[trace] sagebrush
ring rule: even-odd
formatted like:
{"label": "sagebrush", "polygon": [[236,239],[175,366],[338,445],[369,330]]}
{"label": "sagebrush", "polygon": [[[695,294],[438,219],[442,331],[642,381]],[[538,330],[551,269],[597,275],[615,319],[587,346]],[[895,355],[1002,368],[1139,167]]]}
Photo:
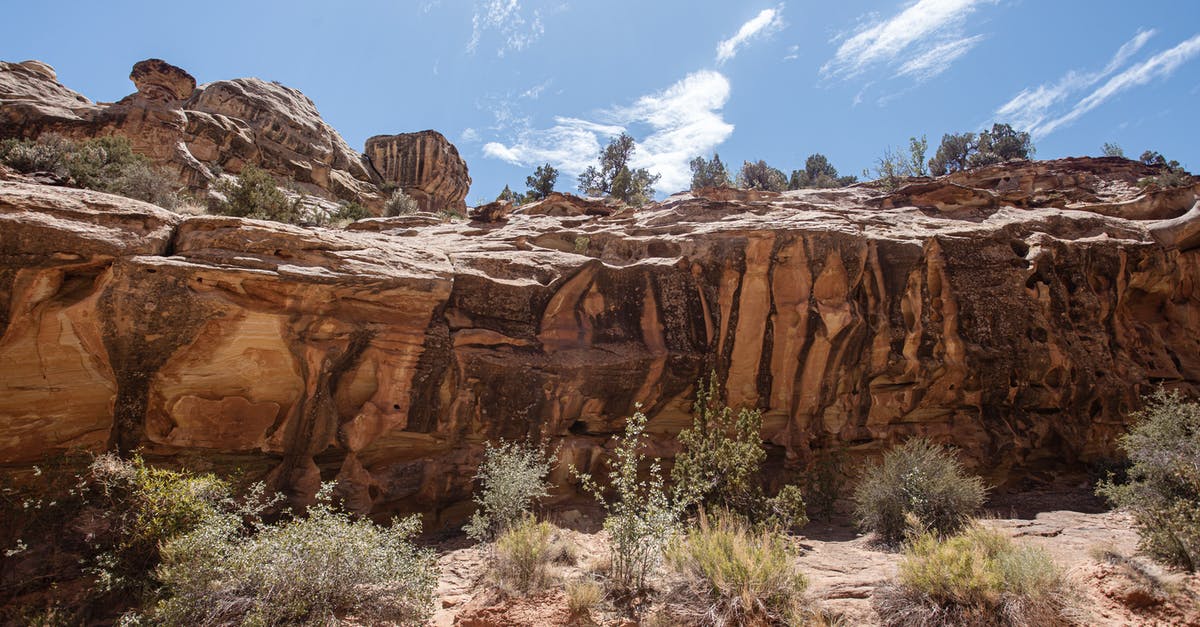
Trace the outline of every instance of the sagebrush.
{"label": "sagebrush", "polygon": [[986,493],[982,480],[965,472],[951,451],[922,438],[913,438],[886,453],[882,462],[866,470],[854,493],[856,518],[863,529],[874,532],[882,542],[896,544],[910,534],[928,531],[944,536],[952,534],[965,527],[982,504]]}
{"label": "sagebrush", "polygon": [[198,528],[167,543],[162,550],[163,561],[155,573],[163,585],[163,599],[151,610],[151,619],[166,624],[252,624],[256,625],[327,624],[348,616],[369,623],[390,621],[402,624],[423,624],[434,612],[437,565],[433,551],[416,547],[409,539],[421,529],[418,517],[392,521],[391,526],[379,526],[364,518],[355,519],[332,504],[332,484],[325,484],[305,516],[275,524],[258,523],[247,526],[242,512],[228,511],[207,518]]}
{"label": "sagebrush", "polygon": [[304,216],[300,197],[290,198],[280,190],[274,177],[269,172],[248,164],[238,174],[234,180],[223,179],[213,186],[224,198],[211,201],[209,209],[213,214],[267,220],[296,224],[303,222]]}
{"label": "sagebrush", "polygon": [[178,183],[173,176],[154,166],[145,156],[135,153],[128,138],[114,135],[75,141],[52,133],[43,135],[35,140],[11,139],[0,141],[0,162],[22,173],[47,172],[62,178],[70,185],[124,196],[148,202],[170,209],[174,208],[182,202]]}
{"label": "sagebrush", "polygon": [[396,189],[390,195],[384,205],[384,217],[393,217],[407,215],[419,211],[419,205],[416,200],[407,195],[402,189]]}

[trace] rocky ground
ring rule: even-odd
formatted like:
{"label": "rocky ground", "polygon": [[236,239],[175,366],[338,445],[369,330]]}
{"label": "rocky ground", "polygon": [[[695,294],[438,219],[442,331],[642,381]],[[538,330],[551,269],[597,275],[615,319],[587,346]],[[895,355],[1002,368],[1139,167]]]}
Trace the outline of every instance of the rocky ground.
{"label": "rocky ground", "polygon": [[[1039,491],[994,499],[982,524],[1005,531],[1019,541],[1042,547],[1063,567],[1079,591],[1076,625],[1101,626],[1169,626],[1200,625],[1200,576],[1169,572],[1136,554],[1137,537],[1130,514],[1106,510],[1086,490],[1074,488]],[[571,617],[561,583],[523,598],[506,598],[487,581],[485,551],[459,539],[442,544],[440,592],[441,607],[433,622],[438,626],[604,625],[609,626],[643,624],[661,620],[662,597],[670,597],[670,581],[659,581],[659,597],[642,600],[640,617],[619,610],[606,599],[589,617]],[[900,554],[873,544],[869,538],[858,533],[846,518],[809,524],[798,539],[802,552],[799,561],[810,582],[810,596],[814,604],[846,625],[880,625],[880,620],[871,603],[875,590],[895,575]],[[578,548],[578,562],[559,567],[560,582],[587,576],[602,563],[607,544],[589,516],[570,513],[559,520],[564,536]]]}

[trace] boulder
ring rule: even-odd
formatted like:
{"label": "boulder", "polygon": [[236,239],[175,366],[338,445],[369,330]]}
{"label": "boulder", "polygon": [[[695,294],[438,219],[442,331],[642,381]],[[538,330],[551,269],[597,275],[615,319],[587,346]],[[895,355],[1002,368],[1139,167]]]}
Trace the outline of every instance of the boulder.
{"label": "boulder", "polygon": [[196,87],[196,80],[185,71],[160,59],[147,59],[134,64],[129,78],[137,87],[139,95],[149,100],[172,101],[180,101],[191,97]]}
{"label": "boulder", "polygon": [[420,132],[391,135],[378,135],[367,139],[364,150],[366,157],[385,182],[400,187],[417,202],[422,211],[437,211],[449,210],[459,213],[466,213],[465,199],[471,183],[466,162],[460,157],[456,148],[439,131],[428,130]]}

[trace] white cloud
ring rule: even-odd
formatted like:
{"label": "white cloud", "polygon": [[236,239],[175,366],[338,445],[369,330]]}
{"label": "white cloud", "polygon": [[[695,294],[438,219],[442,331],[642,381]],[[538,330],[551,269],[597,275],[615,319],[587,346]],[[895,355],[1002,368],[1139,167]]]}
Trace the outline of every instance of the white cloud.
{"label": "white cloud", "polygon": [[785,60],[794,60],[800,58],[798,53],[800,46],[798,45],[792,45],[788,47],[787,54],[782,58]]}
{"label": "white cloud", "polygon": [[480,141],[480,134],[473,128],[469,127],[464,129],[460,134],[460,141],[464,143],[474,143]]}
{"label": "white cloud", "polygon": [[920,81],[930,79],[946,70],[959,58],[971,50],[983,38],[982,34],[970,37],[956,39],[939,44],[904,62],[897,71],[899,76],[914,76]]}
{"label": "white cloud", "polygon": [[[1184,63],[1200,54],[1200,34],[1143,61],[1122,69],[1132,56],[1156,33],[1152,30],[1142,30],[1116,52],[1104,69],[1091,73],[1072,70],[1054,83],[1023,90],[995,111],[997,118],[1011,122],[1017,127],[1030,132],[1036,138],[1043,137],[1063,126],[1072,123],[1122,92],[1171,75]],[[1062,105],[1102,81],[1102,85],[1063,112]]]}
{"label": "white cloud", "polygon": [[979,5],[992,3],[996,0],[918,0],[887,20],[874,19],[842,42],[834,56],[820,68],[821,77],[849,79],[856,77],[871,69],[881,69],[924,80],[940,73],[979,42],[979,36],[968,36],[963,32],[967,18]]}
{"label": "white cloud", "polygon": [[552,83],[552,79],[548,79],[538,84],[531,87],[522,93],[520,97],[533,100],[537,100],[548,86]]}
{"label": "white cloud", "polygon": [[472,20],[472,34],[466,48],[467,52],[474,53],[477,49],[484,34],[489,31],[495,32],[503,41],[496,53],[502,57],[509,51],[521,51],[541,37],[545,31],[540,10],[536,9],[527,17],[520,0],[479,0],[475,4]]}
{"label": "white cloud", "polygon": [[495,141],[487,143],[483,148],[483,154],[488,157],[499,159],[515,165],[527,166],[550,163],[567,174],[576,175],[593,163],[600,150],[600,138],[619,134],[625,129],[620,126],[599,124],[574,118],[556,117],[554,127],[546,129],[526,129],[519,132],[516,141],[509,146]]}
{"label": "white cloud", "polygon": [[527,128],[519,132],[511,145],[493,141],[484,146],[484,155],[526,167],[548,162],[573,177],[594,163],[603,142],[633,126],[646,127],[650,130],[637,145],[631,167],[644,167],[662,176],[657,186],[660,191],[672,192],[686,187],[690,180],[689,160],[696,155],[707,153],[728,138],[734,127],[722,118],[721,111],[730,96],[730,82],[717,71],[700,71],[691,74],[663,91],[638,98],[632,105],[601,111],[598,122],[569,117],[556,117],[554,126],[546,129]]}
{"label": "white cloud", "polygon": [[1141,30],[1129,41],[1122,45],[1103,70],[1095,72],[1087,72],[1071,70],[1057,81],[1022,90],[1008,102],[998,108],[996,112],[997,117],[1023,130],[1034,132],[1045,122],[1052,109],[1073,95],[1092,86],[1118,69],[1155,34],[1155,30]]}
{"label": "white cloud", "polygon": [[781,30],[784,26],[782,15],[783,4],[776,8],[764,9],[756,16],[742,25],[733,37],[720,41],[717,45],[717,63],[722,64],[735,56],[738,50],[752,39],[767,36]]}

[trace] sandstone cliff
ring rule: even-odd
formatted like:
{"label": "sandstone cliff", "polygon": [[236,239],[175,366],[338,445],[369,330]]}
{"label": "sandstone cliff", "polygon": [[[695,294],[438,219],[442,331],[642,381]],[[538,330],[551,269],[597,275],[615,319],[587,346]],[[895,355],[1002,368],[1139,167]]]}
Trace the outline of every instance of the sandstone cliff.
{"label": "sandstone cliff", "polygon": [[864,186],[776,194],[722,189],[679,195],[640,211],[621,210],[563,195],[509,212],[491,213],[499,222],[450,222],[414,217],[363,220],[342,231],[219,217],[182,217],[143,203],[87,191],[0,180],[0,464],[21,464],[69,447],[142,449],[153,458],[195,453],[221,467],[246,469],[305,502],[321,480],[338,479],[344,496],[359,510],[461,513],[482,441],[535,436],[561,442],[563,459],[586,469],[601,455],[607,439],[640,402],[650,415],[658,453],[670,454],[673,434],[686,423],[695,380],[712,368],[721,373],[730,403],[763,408],[766,436],[789,467],[803,468],[817,452],[843,446],[853,455],[871,455],[914,433],[955,443],[978,471],[1001,483],[1015,466],[1026,470],[1078,464],[1107,456],[1141,394],[1160,383],[1194,389],[1200,382],[1200,244],[1195,238],[1197,188],[1142,191],[1133,183],[1148,170],[1121,158],[1008,164],[914,184],[889,194]]}
{"label": "sandstone cliff", "polygon": [[331,200],[355,201],[380,212],[389,188],[397,187],[438,208],[462,209],[470,182],[467,166],[444,136],[431,130],[396,136],[389,153],[400,167],[377,168],[368,157],[351,149],[336,131],[324,122],[312,101],[297,90],[255,78],[218,81],[197,87],[195,79],[184,70],[156,58],[135,63],[130,76],[138,91],[114,104],[95,103],[59,83],[52,67],[40,62],[0,63],[0,137],[35,137],[51,132],[79,139],[115,133],[129,137],[136,151],[150,157],[193,190],[204,190],[221,172],[238,173],[247,163],[266,169],[303,192]]}

